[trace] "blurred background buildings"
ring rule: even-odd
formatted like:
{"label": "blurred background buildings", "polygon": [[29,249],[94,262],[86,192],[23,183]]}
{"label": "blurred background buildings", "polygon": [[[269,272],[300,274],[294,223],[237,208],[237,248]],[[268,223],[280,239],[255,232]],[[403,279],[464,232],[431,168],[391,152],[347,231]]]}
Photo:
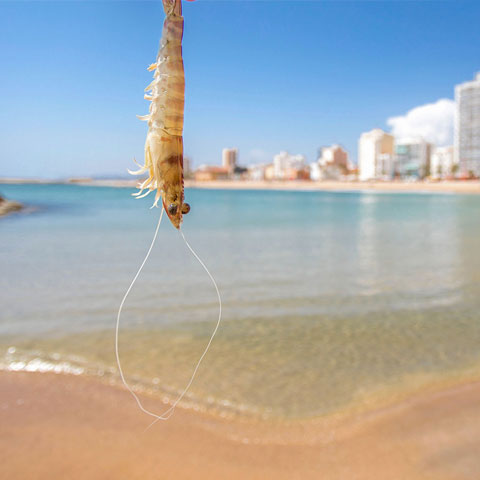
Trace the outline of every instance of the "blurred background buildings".
{"label": "blurred background buildings", "polygon": [[358,143],[358,156],[356,166],[351,162],[348,152],[340,145],[336,144],[321,147],[314,162],[307,164],[305,156],[282,151],[275,155],[270,163],[261,163],[245,167],[239,166],[239,153],[237,148],[225,148],[222,152],[222,166],[202,165],[195,173],[194,178],[199,181],[234,179],[238,180],[247,179],[256,181],[281,180],[310,180],[314,181],[341,180],[358,180],[362,181],[379,180],[388,181],[392,180],[415,181],[427,179],[435,180],[448,179],[467,179],[480,178],[480,71],[473,80],[455,86],[455,120],[454,145],[436,145],[417,132],[404,137],[396,136],[378,128],[361,134]]}

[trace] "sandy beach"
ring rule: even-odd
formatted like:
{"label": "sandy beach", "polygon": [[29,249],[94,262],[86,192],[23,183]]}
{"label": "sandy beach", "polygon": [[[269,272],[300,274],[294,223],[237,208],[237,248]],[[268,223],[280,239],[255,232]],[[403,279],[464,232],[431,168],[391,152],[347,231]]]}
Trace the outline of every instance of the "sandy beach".
{"label": "sandy beach", "polygon": [[433,182],[382,182],[374,181],[370,182],[336,181],[324,181],[320,182],[302,181],[287,181],[283,182],[279,181],[222,181],[198,182],[187,180],[184,185],[188,188],[234,189],[283,190],[314,191],[369,191],[397,193],[404,192],[456,193],[473,194],[480,194],[480,181],[455,181]]}
{"label": "sandy beach", "polygon": [[[229,180],[207,181],[198,181],[185,179],[185,188],[249,190],[335,191],[366,191],[398,193],[412,193],[419,192],[442,193],[475,194],[480,194],[480,181],[454,181],[420,182],[380,181],[359,182],[355,181],[323,181],[319,182],[307,181],[252,181],[248,180],[236,181]],[[70,179],[66,181],[58,181],[38,180],[15,178],[0,178],[0,183],[11,184],[35,183],[33,184],[63,183],[79,185],[115,187],[125,187],[136,188],[138,180],[122,179],[108,179],[104,180],[90,179]]]}
{"label": "sandy beach", "polygon": [[480,88],[479,35],[480,1],[296,0],[0,1],[1,34],[0,195],[0,480],[480,480]]}
{"label": "sandy beach", "polygon": [[[209,264],[226,248],[211,270],[218,273],[227,316],[195,383],[195,396],[170,419],[145,431],[150,422],[126,390],[107,383],[118,374],[113,360],[112,321],[120,298],[146,251],[133,225],[151,239],[152,223],[146,215],[138,222],[139,209],[131,207],[130,191],[122,189],[24,185],[5,190],[5,195],[29,205],[45,203],[46,209],[24,221],[6,221],[0,253],[7,272],[3,283],[5,368],[14,370],[16,361],[74,365],[79,375],[0,370],[0,480],[155,479],[314,480],[478,480],[480,476],[480,383],[478,373],[478,228],[479,197],[378,195],[375,202],[363,202],[363,195],[306,195],[320,198],[303,207],[304,195],[190,190],[200,219],[210,213],[212,202],[226,202],[215,218],[223,242],[211,243],[208,229],[203,235]],[[171,276],[172,290],[158,288],[162,272],[173,272],[178,260],[169,250],[149,281],[151,290],[131,304],[131,324],[122,325],[123,353],[130,378],[145,379],[147,387],[159,384],[157,392],[177,391],[207,341],[217,309],[204,278],[187,269]],[[160,398],[143,396],[146,407],[160,413],[166,409]],[[221,406],[226,399],[236,408],[207,408],[209,404]],[[278,413],[257,421],[270,406]],[[202,236],[202,228],[192,220],[192,233]],[[163,315],[172,312],[171,322],[162,325]],[[307,236],[297,222],[311,226]],[[170,298],[177,289],[190,294]],[[246,264],[243,271],[237,268],[239,258]],[[311,222],[317,208],[324,211]],[[302,255],[302,250],[315,252],[314,256]],[[239,200],[251,197],[246,206]]]}
{"label": "sandy beach", "polygon": [[[145,432],[150,419],[140,412],[127,392],[119,388],[103,384],[93,379],[66,375],[0,372],[1,403],[0,424],[1,479],[143,479],[302,479],[463,480],[480,478],[480,458],[477,453],[480,440],[480,383],[466,384],[434,393],[418,395],[401,403],[354,419],[338,421],[321,420],[292,426],[252,424],[212,418],[202,414],[178,409],[170,421],[158,423]],[[152,399],[145,399],[146,405],[157,412],[163,408]]]}

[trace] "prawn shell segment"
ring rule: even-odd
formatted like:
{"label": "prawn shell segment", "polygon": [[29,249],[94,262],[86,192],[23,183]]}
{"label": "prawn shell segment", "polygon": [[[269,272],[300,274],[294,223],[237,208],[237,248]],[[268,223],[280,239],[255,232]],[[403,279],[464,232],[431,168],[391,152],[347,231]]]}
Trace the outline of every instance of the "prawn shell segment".
{"label": "prawn shell segment", "polygon": [[166,212],[172,224],[179,230],[182,220],[182,215],[184,199],[183,164],[183,144],[182,137],[169,137],[164,136],[161,141],[164,146],[164,155],[162,160],[158,162],[163,182],[162,191],[162,202]]}

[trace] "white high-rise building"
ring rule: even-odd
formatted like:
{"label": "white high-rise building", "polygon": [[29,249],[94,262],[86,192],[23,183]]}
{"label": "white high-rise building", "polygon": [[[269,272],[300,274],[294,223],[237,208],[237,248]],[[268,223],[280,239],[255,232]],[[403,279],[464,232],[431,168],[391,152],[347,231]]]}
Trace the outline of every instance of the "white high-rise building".
{"label": "white high-rise building", "polygon": [[374,129],[369,132],[365,132],[360,136],[358,148],[358,157],[359,179],[364,180],[386,177],[391,177],[392,174],[390,166],[394,151],[394,137],[380,129]]}
{"label": "white high-rise building", "polygon": [[291,172],[295,170],[300,170],[305,168],[305,157],[299,154],[295,155],[292,155],[285,151],[283,151],[278,154],[274,156],[273,162],[274,174],[274,178],[280,180],[287,179],[291,176]]}
{"label": "white high-rise building", "polygon": [[473,174],[480,177],[480,71],[476,76],[475,80],[463,83],[455,87],[456,112],[455,127],[455,161],[459,164],[460,174],[466,176]]}
{"label": "white high-rise building", "polygon": [[448,146],[446,147],[438,147],[434,149],[431,156],[430,175],[434,178],[443,178],[450,177],[455,175],[456,165],[454,157],[454,146]]}

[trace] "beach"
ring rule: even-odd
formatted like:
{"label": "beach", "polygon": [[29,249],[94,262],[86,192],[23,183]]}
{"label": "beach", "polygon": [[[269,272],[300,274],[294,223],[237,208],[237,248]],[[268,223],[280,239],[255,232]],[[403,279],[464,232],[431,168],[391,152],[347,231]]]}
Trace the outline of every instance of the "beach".
{"label": "beach", "polygon": [[[309,191],[342,192],[366,192],[405,193],[425,192],[434,193],[480,194],[480,180],[465,181],[453,180],[409,182],[403,181],[300,181],[296,180],[286,181],[221,180],[209,181],[197,181],[190,179],[185,179],[185,188],[247,190]],[[68,183],[78,185],[113,187],[128,187],[133,188],[137,186],[138,181],[134,179],[101,179],[75,178],[57,181],[53,180],[13,178],[0,178],[0,183],[11,184],[29,184]]]}
{"label": "beach", "polygon": [[[248,424],[216,419],[203,414],[178,409],[168,421],[159,422],[146,431],[151,419],[140,412],[127,391],[86,378],[66,375],[1,372],[0,446],[1,456],[0,478],[12,480],[29,479],[149,479],[217,479],[250,480],[281,479],[370,480],[376,478],[384,480],[474,480],[480,477],[480,458],[477,451],[480,438],[480,383],[473,383],[413,397],[400,403],[353,418],[338,420],[319,420],[308,424],[290,425]],[[162,403],[144,397],[145,404],[154,411],[162,411]]]}
{"label": "beach", "polygon": [[188,180],[185,182],[186,188],[233,189],[283,190],[312,191],[327,191],[349,192],[359,191],[364,192],[407,193],[422,192],[439,193],[480,194],[480,181],[452,181],[430,182],[372,181],[365,182],[353,181],[323,181],[319,182],[307,181],[219,181],[199,182]]}
{"label": "beach", "polygon": [[[422,192],[392,193],[213,189],[189,188],[185,192],[192,209],[184,223],[184,233],[215,277],[222,295],[222,322],[211,347],[174,416],[145,430],[151,422],[120,382],[114,349],[114,326],[119,303],[144,257],[158,221],[159,210],[150,209],[152,199],[133,200],[127,189],[73,184],[3,185],[5,197],[19,200],[30,213],[2,218],[0,262],[9,274],[0,277],[0,479],[199,479],[478,480],[480,471],[477,455],[480,428],[479,279],[480,266],[478,252],[480,196]],[[219,313],[214,287],[167,221],[160,226],[159,239],[125,305],[120,324],[119,348],[126,377],[149,409],[161,413],[179,397],[209,339]]]}
{"label": "beach", "polygon": [[0,1],[3,102],[0,121],[0,480],[480,480],[480,75],[478,57],[480,2],[416,1],[273,1],[209,0],[20,2]]}

